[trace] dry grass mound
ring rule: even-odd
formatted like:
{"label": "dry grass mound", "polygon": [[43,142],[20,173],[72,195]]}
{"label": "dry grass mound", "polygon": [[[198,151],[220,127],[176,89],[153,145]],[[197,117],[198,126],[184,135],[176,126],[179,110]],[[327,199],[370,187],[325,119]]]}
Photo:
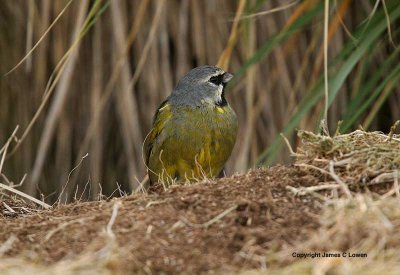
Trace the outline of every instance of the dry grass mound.
{"label": "dry grass mound", "polygon": [[[316,218],[320,205],[309,197],[294,197],[291,191],[286,189],[287,185],[298,187],[312,184],[313,179],[294,168],[278,166],[268,169],[259,169],[243,175],[239,175],[210,182],[184,186],[171,187],[165,191],[161,188],[150,194],[138,194],[112,200],[86,203],[79,202],[31,214],[22,214],[12,217],[0,214],[0,245],[8,242],[3,251],[3,257],[0,262],[0,274],[19,264],[16,259],[34,263],[36,267],[50,274],[56,270],[72,267],[65,273],[80,269],[97,271],[102,265],[105,272],[126,274],[128,272],[151,273],[164,272],[168,273],[237,272],[244,270],[264,267],[268,265],[267,251],[278,251],[299,241],[305,241],[309,231],[313,231],[320,226]],[[13,207],[12,203],[8,202],[9,207]]]}
{"label": "dry grass mound", "polygon": [[317,173],[330,176],[338,182],[338,177],[334,174],[340,174],[340,180],[351,185],[371,185],[388,182],[392,182],[398,178],[398,171],[400,168],[400,135],[393,134],[398,123],[395,124],[388,136],[380,132],[366,132],[362,130],[357,130],[348,134],[337,134],[331,137],[320,135],[305,131],[299,131],[298,135],[302,142],[302,146],[298,150],[296,154],[296,165],[312,173]]}
{"label": "dry grass mound", "polygon": [[[400,257],[398,253],[400,246],[400,198],[398,181],[400,165],[400,135],[393,134],[398,122],[387,136],[379,132],[367,132],[359,130],[344,135],[336,134],[333,138],[304,131],[298,131],[303,144],[295,154],[297,159],[295,165],[300,168],[303,172],[314,175],[320,182],[316,185],[299,188],[287,187],[297,195],[311,194],[325,202],[319,215],[320,228],[305,242],[298,243],[275,255],[281,266],[288,264],[285,268],[273,268],[272,274],[400,274]],[[302,253],[307,254],[301,258],[289,256],[295,253]]]}
{"label": "dry grass mound", "polygon": [[[39,211],[31,206],[24,206],[12,199],[4,200],[0,204],[0,274],[21,274],[28,270],[33,273],[50,274],[59,273],[68,274],[85,273],[89,274],[166,273],[236,273],[243,272],[277,274],[346,274],[353,273],[374,274],[381,272],[387,274],[398,274],[400,270],[398,251],[400,247],[400,199],[397,172],[399,165],[400,140],[398,135],[366,132],[359,130],[349,134],[327,137],[306,132],[299,132],[303,145],[295,154],[298,161],[291,167],[278,166],[260,169],[241,175],[189,185],[155,189],[147,194],[138,194],[116,199],[93,202],[80,202]],[[328,258],[323,253],[330,253]]]}
{"label": "dry grass mound", "polygon": [[[325,206],[319,219],[321,226],[306,242],[297,244],[277,254],[281,261],[281,265],[286,267],[273,268],[268,274],[400,274],[400,257],[398,253],[400,246],[400,198],[373,199],[368,195],[357,194],[353,199],[338,199]],[[290,257],[294,253],[311,253],[306,257],[298,258]],[[327,257],[311,254],[319,254],[328,253],[332,256]],[[251,273],[260,274],[265,274],[261,271]]]}

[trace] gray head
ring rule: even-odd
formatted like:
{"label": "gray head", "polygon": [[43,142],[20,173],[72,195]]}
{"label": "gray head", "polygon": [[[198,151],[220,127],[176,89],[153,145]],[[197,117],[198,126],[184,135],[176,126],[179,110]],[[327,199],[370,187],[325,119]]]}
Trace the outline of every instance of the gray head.
{"label": "gray head", "polygon": [[228,105],[224,96],[224,90],[226,85],[233,77],[233,75],[224,71],[218,67],[205,65],[195,68],[188,72],[178,83],[169,98],[169,102],[172,104],[182,106],[182,105],[195,106],[199,106],[203,104],[211,104],[219,106]]}

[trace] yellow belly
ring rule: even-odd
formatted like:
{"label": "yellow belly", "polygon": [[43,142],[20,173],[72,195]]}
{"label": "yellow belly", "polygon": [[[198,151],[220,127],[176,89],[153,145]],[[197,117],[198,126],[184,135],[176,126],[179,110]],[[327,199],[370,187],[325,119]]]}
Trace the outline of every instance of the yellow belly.
{"label": "yellow belly", "polygon": [[148,166],[151,171],[149,174],[152,182],[162,182],[169,184],[179,181],[194,181],[217,176],[221,171],[225,163],[230,155],[236,139],[237,125],[236,117],[232,109],[215,108],[212,110],[203,110],[200,114],[198,110],[180,110],[178,119],[172,119],[159,136],[160,140],[154,147],[149,159]]}

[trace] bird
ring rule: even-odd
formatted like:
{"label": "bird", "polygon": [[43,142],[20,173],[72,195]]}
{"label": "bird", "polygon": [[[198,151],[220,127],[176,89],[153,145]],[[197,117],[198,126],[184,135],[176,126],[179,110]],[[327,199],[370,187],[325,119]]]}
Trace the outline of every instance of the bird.
{"label": "bird", "polygon": [[233,74],[226,72],[222,69],[215,66],[205,65],[194,68],[180,79],[170,95],[160,105],[153,118],[153,125],[144,142],[146,156],[145,160],[151,185],[158,183],[168,185],[185,182],[192,182],[207,178],[214,178],[220,174],[233,149],[236,139],[238,128],[238,122],[236,114],[225,98],[225,90],[228,82],[233,78]]}

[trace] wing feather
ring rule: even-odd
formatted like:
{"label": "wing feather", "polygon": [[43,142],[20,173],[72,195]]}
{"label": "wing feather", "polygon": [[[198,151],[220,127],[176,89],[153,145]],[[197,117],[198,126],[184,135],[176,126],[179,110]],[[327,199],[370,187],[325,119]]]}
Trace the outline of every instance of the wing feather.
{"label": "wing feather", "polygon": [[145,145],[146,151],[146,165],[149,165],[149,160],[151,156],[154,152],[153,151],[154,145],[162,132],[166,123],[168,122],[172,115],[171,111],[170,106],[168,103],[168,100],[164,100],[166,101],[162,102],[155,115],[154,114],[153,122],[153,126],[147,138],[146,139]]}

